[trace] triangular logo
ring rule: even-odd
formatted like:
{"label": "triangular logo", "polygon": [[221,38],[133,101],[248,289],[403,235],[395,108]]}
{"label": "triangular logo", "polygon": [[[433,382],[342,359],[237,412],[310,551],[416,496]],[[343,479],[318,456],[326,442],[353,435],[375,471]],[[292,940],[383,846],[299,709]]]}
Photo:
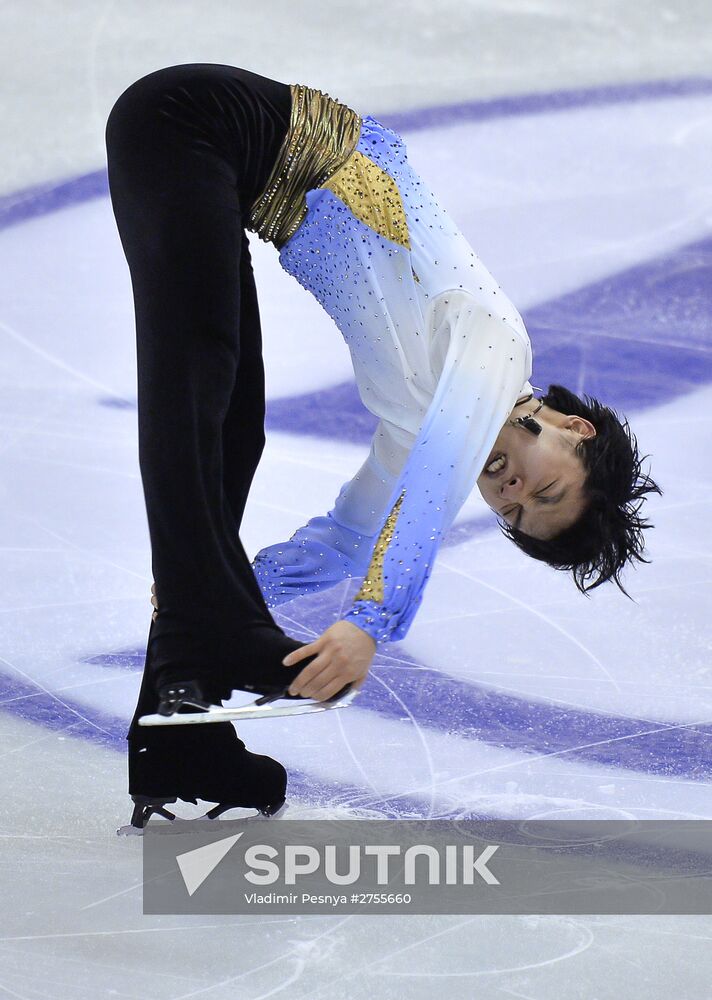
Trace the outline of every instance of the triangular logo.
{"label": "triangular logo", "polygon": [[189,895],[193,895],[243,834],[244,831],[234,835],[214,842],[206,846],[175,856]]}

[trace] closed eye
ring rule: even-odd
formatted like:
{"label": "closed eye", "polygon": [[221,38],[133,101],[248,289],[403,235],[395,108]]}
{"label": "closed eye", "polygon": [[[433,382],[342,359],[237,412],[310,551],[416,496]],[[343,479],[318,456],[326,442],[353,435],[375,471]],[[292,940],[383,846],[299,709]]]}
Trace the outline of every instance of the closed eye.
{"label": "closed eye", "polygon": [[[564,493],[555,496],[545,496],[546,491],[556,484],[557,480],[556,479],[532,495],[539,502],[544,504],[551,503],[558,503]],[[512,506],[500,512],[502,517],[510,517],[519,507],[519,512],[513,526],[518,531],[524,511],[520,504],[513,504]]]}
{"label": "closed eye", "polygon": [[557,498],[550,496],[544,496],[544,493],[549,489],[556,484],[556,479],[546,486],[534,496],[542,502],[547,503],[555,502]]}

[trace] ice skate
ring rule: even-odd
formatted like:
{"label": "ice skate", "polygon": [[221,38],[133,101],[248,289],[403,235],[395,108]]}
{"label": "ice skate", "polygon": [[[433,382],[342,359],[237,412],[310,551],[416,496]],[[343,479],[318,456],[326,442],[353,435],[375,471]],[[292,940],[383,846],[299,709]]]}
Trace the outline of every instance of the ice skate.
{"label": "ice skate", "polygon": [[352,703],[358,692],[352,684],[346,685],[330,699],[322,701],[289,695],[286,689],[263,695],[248,705],[232,708],[212,704],[203,697],[199,682],[194,681],[166,683],[159,690],[159,705],[156,713],[143,715],[139,720],[139,725],[145,727],[187,725],[240,721],[248,719],[265,718],[306,714],[346,707]]}
{"label": "ice skate", "polygon": [[141,835],[152,816],[171,822],[176,818],[172,804],[180,800],[197,805],[200,799],[210,806],[200,819],[216,819],[228,810],[236,808],[257,810],[252,818],[274,817],[286,809],[287,772],[281,763],[271,757],[249,751],[232,726],[227,724],[192,730],[160,729],[138,730],[135,717],[128,736],[129,793],[134,804],[130,823],[117,829],[118,835]]}
{"label": "ice skate", "polygon": [[[165,808],[166,804],[176,802],[177,798],[152,798],[144,796],[134,795],[130,797],[134,803],[134,807],[130,823],[117,828],[117,836],[142,836],[150,817],[154,814],[172,822],[177,818],[175,814]],[[258,809],[254,817],[248,818],[275,818],[283,814],[287,808],[286,800],[282,799]],[[237,808],[246,808],[243,802],[224,802],[218,804],[207,811],[199,820],[216,820],[227,811]],[[197,799],[184,799],[186,801],[197,804]]]}
{"label": "ice skate", "polygon": [[[328,700],[320,701],[288,693],[289,686],[316,654],[289,668],[282,665],[282,658],[305,644],[274,629],[266,628],[255,633],[256,637],[212,639],[179,636],[168,641],[158,639],[159,647],[154,646],[160,613],[156,610],[149,637],[147,658],[151,660],[151,675],[156,707],[154,712],[144,710],[139,713],[138,725],[142,727],[168,726],[234,722],[251,719],[305,714],[346,707],[351,704],[359,689],[348,683]],[[237,707],[223,707],[221,702],[230,698],[233,691],[245,691],[259,696],[250,704]],[[207,676],[204,663],[214,664],[214,670]],[[158,608],[153,588],[152,604]]]}

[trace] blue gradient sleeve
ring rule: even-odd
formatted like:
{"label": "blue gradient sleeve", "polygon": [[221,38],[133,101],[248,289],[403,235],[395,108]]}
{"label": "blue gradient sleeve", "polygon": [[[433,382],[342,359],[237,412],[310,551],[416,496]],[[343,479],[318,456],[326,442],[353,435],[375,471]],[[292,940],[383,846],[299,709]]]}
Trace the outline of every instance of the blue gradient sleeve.
{"label": "blue gradient sleeve", "polygon": [[405,463],[406,452],[399,456],[397,445],[392,441],[383,425],[379,423],[367,458],[352,479],[342,485],[333,507],[327,514],[314,517],[295,531],[288,541],[273,544],[259,551],[253,560],[252,567],[268,607],[275,607],[300,596],[331,588],[345,579],[362,578],[367,568],[376,537],[381,525],[382,515],[396,480],[379,462],[376,454],[377,446],[381,441],[386,440],[390,460]]}
{"label": "blue gradient sleeve", "polygon": [[272,608],[304,595],[333,587],[345,579],[362,577],[375,539],[352,530],[337,521],[332,511],[324,515],[315,517],[296,530],[289,540],[271,545],[259,551],[253,560],[252,567],[268,607]]}
{"label": "blue gradient sleeve", "polygon": [[531,374],[531,348],[526,331],[517,329],[479,304],[470,293],[458,290],[441,294],[428,307],[428,326],[432,357],[445,355],[437,387],[416,439],[387,504],[364,581],[344,619],[352,622],[379,642],[404,639],[419,606],[441,540],[475,484],[499,432]]}

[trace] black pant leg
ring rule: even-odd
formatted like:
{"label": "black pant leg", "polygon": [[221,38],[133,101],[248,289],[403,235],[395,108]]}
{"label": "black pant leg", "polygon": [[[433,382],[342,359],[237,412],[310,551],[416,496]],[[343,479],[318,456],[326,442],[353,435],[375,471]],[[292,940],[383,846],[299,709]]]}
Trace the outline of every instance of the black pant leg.
{"label": "black pant leg", "polygon": [[[242,331],[249,330],[249,336],[242,339],[240,364],[228,411],[222,427],[224,488],[237,531],[240,529],[250,488],[264,448],[265,390],[264,366],[262,352],[262,336],[258,301],[247,234],[244,232],[240,260],[240,327]],[[251,586],[253,598],[271,621],[272,617],[253,572],[246,579]],[[251,433],[244,433],[247,425]]]}
{"label": "black pant leg", "polygon": [[210,64],[188,64],[157,71],[131,85],[118,99],[107,121],[106,138],[111,201],[133,285],[137,344],[140,463],[160,613],[151,630],[152,642],[136,715],[155,709],[155,696],[146,675],[167,664],[215,674],[210,636],[249,634],[249,660],[265,659],[272,670],[284,654],[300,645],[279,630],[267,608],[237,533],[249,488],[264,442],[264,388],[251,377],[261,369],[261,337],[256,297],[243,226],[248,205],[265,182],[287,128],[291,100],[288,87],[233,67]]}
{"label": "black pant leg", "polygon": [[[196,147],[194,140],[161,115],[154,96],[137,89],[108,141],[109,180],[113,207],[133,284],[137,344],[139,459],[151,542],[153,574],[161,608],[161,630],[216,626],[237,613],[249,621],[258,611],[244,583],[245,558],[234,532],[234,521],[223,490],[222,426],[228,411],[240,361],[240,255],[242,247],[242,212],[234,174],[212,148]],[[254,433],[248,420],[243,429],[246,436]]]}

